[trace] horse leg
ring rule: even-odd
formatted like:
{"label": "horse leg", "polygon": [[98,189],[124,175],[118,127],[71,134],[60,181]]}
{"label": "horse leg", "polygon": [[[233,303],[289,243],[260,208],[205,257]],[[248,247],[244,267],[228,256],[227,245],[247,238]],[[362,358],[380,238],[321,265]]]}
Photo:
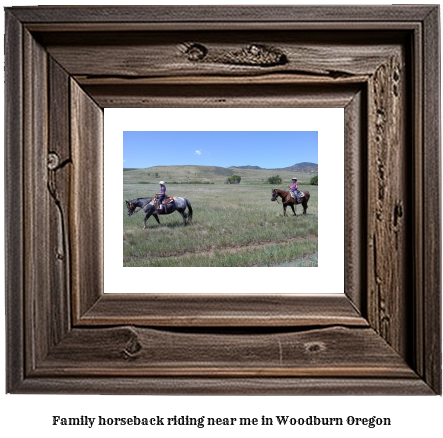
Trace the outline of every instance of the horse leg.
{"label": "horse leg", "polygon": [[146,223],[149,218],[151,215],[150,211],[149,213],[146,214],[144,220],[144,225],[143,229],[144,229],[148,228],[146,227]]}
{"label": "horse leg", "polygon": [[158,223],[159,227],[163,227],[162,226],[159,220],[157,213],[154,213],[153,215],[156,220]]}
{"label": "horse leg", "polygon": [[294,204],[290,204],[290,206],[294,214],[295,217],[296,215],[296,213],[294,208]]}
{"label": "horse leg", "polygon": [[187,216],[185,212],[181,212],[180,210],[180,214],[182,215],[183,221],[183,226],[186,226],[186,218]]}
{"label": "horse leg", "polygon": [[182,214],[183,220],[183,225],[185,226],[187,225],[186,222],[187,217],[188,219],[188,214],[184,211],[180,214]]}
{"label": "horse leg", "polygon": [[306,215],[306,211],[308,207],[307,204],[307,202],[305,201],[303,201],[303,207],[304,209],[303,214]]}
{"label": "horse leg", "polygon": [[286,207],[288,207],[284,204],[283,203],[283,207],[284,215],[282,216],[286,216]]}

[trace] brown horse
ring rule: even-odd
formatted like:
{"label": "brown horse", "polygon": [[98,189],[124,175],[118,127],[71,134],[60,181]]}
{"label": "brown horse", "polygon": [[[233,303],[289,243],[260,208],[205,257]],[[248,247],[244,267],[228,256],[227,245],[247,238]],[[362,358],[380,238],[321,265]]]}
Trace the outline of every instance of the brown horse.
{"label": "brown horse", "polygon": [[272,189],[272,196],[271,201],[276,201],[277,197],[281,197],[283,205],[284,216],[286,216],[286,209],[288,205],[290,206],[295,216],[296,216],[294,205],[302,204],[304,210],[302,214],[305,214],[308,207],[307,204],[310,198],[310,194],[309,191],[298,191],[304,194],[304,196],[300,198],[300,201],[292,197],[289,191],[287,191],[276,189]]}

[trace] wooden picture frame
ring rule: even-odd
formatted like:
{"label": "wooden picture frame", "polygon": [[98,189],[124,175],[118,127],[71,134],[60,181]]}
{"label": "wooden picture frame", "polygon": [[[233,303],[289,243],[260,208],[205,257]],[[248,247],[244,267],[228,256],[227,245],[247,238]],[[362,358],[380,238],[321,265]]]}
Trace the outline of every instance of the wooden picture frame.
{"label": "wooden picture frame", "polygon": [[[309,7],[172,7],[32,7],[6,9],[5,163],[7,346],[7,393],[270,394],[441,394],[440,223],[439,6]],[[143,295],[103,294],[103,216],[95,204],[103,198],[103,107],[178,107],[341,107],[345,109],[345,294],[319,295]]]}

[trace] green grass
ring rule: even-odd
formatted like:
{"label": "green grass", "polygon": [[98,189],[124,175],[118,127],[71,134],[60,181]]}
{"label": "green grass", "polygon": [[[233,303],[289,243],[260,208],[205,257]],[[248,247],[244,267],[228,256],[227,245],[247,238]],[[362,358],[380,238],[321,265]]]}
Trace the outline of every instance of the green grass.
{"label": "green grass", "polygon": [[[298,266],[317,266],[318,230],[318,187],[301,185],[300,190],[309,190],[311,194],[307,216],[302,215],[303,210],[301,206],[297,206],[297,217],[294,217],[291,210],[287,210],[288,217],[283,217],[282,205],[271,201],[271,185],[263,183],[255,183],[243,184],[243,179],[241,185],[225,185],[217,182],[213,185],[191,184],[168,186],[167,195],[187,197],[190,201],[193,209],[193,220],[189,226],[183,228],[181,215],[177,212],[166,216],[159,216],[163,228],[159,228],[153,216],[147,221],[147,229],[143,230],[143,212],[127,217],[125,202],[122,207],[124,248],[123,261],[125,266]],[[125,171],[124,199],[128,200],[145,196],[151,196],[159,190],[158,184],[139,184],[140,175],[132,182],[125,176],[135,171]],[[284,183],[279,188],[283,188],[288,184]],[[174,181],[179,178],[175,174]]]}

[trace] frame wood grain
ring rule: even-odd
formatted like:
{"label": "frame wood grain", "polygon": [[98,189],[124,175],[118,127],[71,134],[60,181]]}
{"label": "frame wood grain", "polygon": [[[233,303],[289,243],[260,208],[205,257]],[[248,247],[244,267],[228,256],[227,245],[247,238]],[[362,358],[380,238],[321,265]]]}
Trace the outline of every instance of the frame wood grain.
{"label": "frame wood grain", "polygon": [[[46,7],[6,8],[6,81],[5,94],[7,369],[7,391],[14,393],[296,394],[441,394],[440,225],[440,133],[439,10],[437,6],[315,7]],[[103,216],[89,201],[103,198],[103,107],[335,107],[345,108],[345,227],[345,294],[325,295],[128,295],[103,293]]]}

